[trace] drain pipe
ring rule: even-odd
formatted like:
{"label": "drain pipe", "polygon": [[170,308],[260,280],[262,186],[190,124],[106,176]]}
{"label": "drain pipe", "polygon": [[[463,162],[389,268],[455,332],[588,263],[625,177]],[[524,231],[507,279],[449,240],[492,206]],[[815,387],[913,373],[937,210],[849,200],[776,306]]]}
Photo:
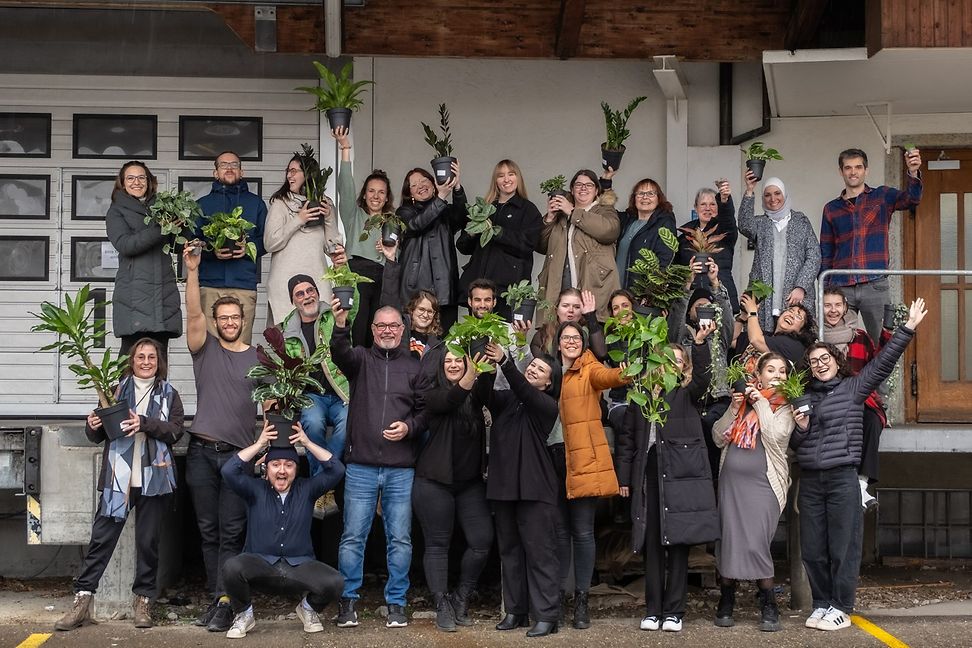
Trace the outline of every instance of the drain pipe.
{"label": "drain pipe", "polygon": [[762,97],[762,122],[760,126],[737,136],[732,136],[732,102],[733,68],[732,63],[720,63],[719,74],[719,98],[720,104],[719,108],[720,118],[719,130],[720,134],[720,145],[738,145],[771,131],[770,108],[765,73],[761,73]]}

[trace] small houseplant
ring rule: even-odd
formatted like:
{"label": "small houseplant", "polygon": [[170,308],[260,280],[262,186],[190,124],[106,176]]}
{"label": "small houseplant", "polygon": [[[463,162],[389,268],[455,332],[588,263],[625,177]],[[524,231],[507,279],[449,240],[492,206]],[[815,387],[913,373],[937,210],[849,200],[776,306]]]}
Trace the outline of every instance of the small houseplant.
{"label": "small houseplant", "polygon": [[908,307],[900,303],[889,303],[884,305],[883,314],[883,320],[882,325],[884,329],[894,330],[903,323],[907,321],[908,313]]}
{"label": "small houseplant", "polygon": [[[451,327],[445,337],[447,349],[457,357],[467,356],[471,359],[485,353],[487,343],[491,341],[503,347],[509,347],[511,343],[509,324],[498,315],[494,313],[487,313],[478,318],[469,314]],[[493,371],[493,366],[487,362],[481,361],[476,365],[479,372],[488,372]]]}
{"label": "small houseplant", "polygon": [[666,319],[660,316],[647,317],[637,313],[631,314],[625,313],[625,317],[609,318],[605,326],[607,333],[606,342],[610,345],[617,343],[623,348],[609,351],[610,358],[617,363],[627,363],[622,375],[631,379],[626,401],[636,403],[647,421],[664,425],[669,407],[663,396],[677,387],[682,378],[681,371],[676,364],[674,352],[668,342],[668,327]]}
{"label": "small houseplant", "polygon": [[430,163],[434,172],[435,183],[443,184],[452,180],[454,176],[451,165],[457,161],[453,155],[453,150],[449,120],[450,116],[445,103],[438,106],[440,136],[426,123],[420,122],[425,134],[425,141],[435,152],[437,156]]}
{"label": "small houseplant", "polygon": [[[307,200],[307,205],[309,209],[319,208],[323,203],[326,196],[326,185],[333,172],[331,167],[321,168],[315,156],[315,151],[311,145],[304,143],[301,147],[301,151],[294,154],[299,160],[304,174],[303,192]],[[319,218],[314,218],[306,224],[311,225],[323,225],[323,220]]]}
{"label": "small houseplant", "polygon": [[265,413],[269,422],[274,425],[278,435],[273,445],[284,447],[289,446],[289,436],[293,434],[292,427],[300,418],[300,413],[303,408],[311,406],[313,402],[305,393],[310,387],[323,393],[323,386],[311,374],[318,369],[328,350],[327,345],[321,343],[310,357],[305,357],[303,343],[296,337],[285,339],[281,330],[271,325],[262,333],[268,346],[256,345],[258,364],[250,368],[246,375],[251,379],[258,379],[262,381],[252,392],[252,399],[259,404],[273,399],[275,411]]}
{"label": "small houseplant", "polygon": [[703,264],[703,271],[706,272],[705,266],[711,256],[723,250],[718,243],[725,238],[726,233],[715,234],[718,229],[717,223],[706,229],[700,227],[696,228],[688,227],[680,227],[679,230],[685,234],[685,240],[695,252],[692,261]]}
{"label": "small houseplant", "polygon": [[501,295],[511,309],[514,321],[532,321],[534,317],[536,307],[538,303],[538,292],[536,287],[528,280],[523,280],[517,283],[509,285],[506,290]]}
{"label": "small houseplant", "polygon": [[340,127],[349,128],[352,112],[358,110],[363,104],[361,96],[366,86],[375,82],[370,80],[352,81],[353,64],[349,62],[342,69],[337,76],[317,60],[313,63],[324,86],[304,87],[295,88],[316,96],[315,109],[326,114],[331,131]]}
{"label": "small houseplant", "polygon": [[770,296],[773,292],[772,286],[760,280],[755,279],[750,281],[748,286],[744,293],[752,296],[758,303]]}
{"label": "small houseplant", "polygon": [[726,384],[730,385],[732,390],[739,393],[745,393],[746,386],[748,385],[748,379],[749,373],[746,368],[745,364],[738,361],[734,361],[726,367]]}
{"label": "small houseplant", "polygon": [[[201,209],[190,191],[181,191],[171,190],[157,193],[152,203],[149,207],[149,213],[144,220],[145,225],[154,222],[160,226],[161,232],[165,237],[170,237],[163,246],[163,251],[168,254],[174,249],[178,249],[188,242],[188,238],[193,232],[196,224],[203,216]],[[193,254],[201,253],[201,248],[193,247]]]}
{"label": "small houseplant", "polygon": [[773,148],[765,148],[764,143],[760,141],[753,141],[747,149],[741,149],[747,156],[746,166],[753,174],[757,181],[761,180],[766,163],[769,159],[776,160],[784,160],[779,151]]}
{"label": "small houseplant", "polygon": [[[565,189],[566,179],[564,175],[559,175],[541,182],[540,187],[541,192],[545,194],[550,198],[558,196],[571,200],[571,194]],[[566,216],[562,210],[557,210],[557,216]]]}
{"label": "small houseplant", "polygon": [[496,211],[496,207],[492,203],[488,203],[481,197],[477,197],[475,203],[467,204],[468,221],[465,227],[465,232],[472,236],[479,235],[480,239],[480,247],[485,247],[493,237],[499,235],[503,229],[499,226],[493,224],[491,218]]}
{"label": "small houseplant", "polygon": [[[678,241],[674,234],[666,228],[659,228],[659,235],[664,244],[673,252],[673,261],[663,267],[657,255],[646,248],[639,250],[639,257],[628,270],[635,275],[631,290],[642,305],[652,309],[652,314],[660,314],[662,309],[668,309],[673,301],[685,295],[687,282],[693,274],[689,266],[674,263],[674,253],[678,248]],[[636,303],[635,308],[636,313],[645,314],[640,306]]]}
{"label": "small houseplant", "polygon": [[243,244],[245,253],[252,261],[256,262],[256,246],[254,242],[248,240],[247,232],[255,227],[254,223],[247,220],[242,217],[243,210],[242,206],[237,206],[230,212],[217,212],[207,217],[207,223],[203,225],[202,230],[204,236],[213,250],[227,249],[238,244]]}
{"label": "small houseplant", "polygon": [[781,381],[776,384],[776,389],[791,405],[795,413],[802,413],[808,415],[812,408],[809,396],[805,394],[806,370],[796,372],[788,372],[787,378]]}
{"label": "small houseplant", "polygon": [[128,434],[121,427],[121,422],[129,418],[129,408],[127,402],[118,402],[115,397],[115,389],[128,367],[128,356],[113,357],[112,350],[96,348],[96,343],[105,338],[106,321],[99,319],[91,321],[94,304],[89,308],[91,287],[87,283],[73,296],[65,292],[65,304],[63,308],[46,301],[41,303],[41,313],[30,313],[41,321],[30,329],[34,332],[54,333],[57,337],[56,341],[41,348],[41,352],[54,350],[62,355],[75,359],[76,363],[68,365],[68,369],[78,378],[78,386],[83,389],[94,389],[98,395],[99,407],[94,412],[101,420],[106,433],[110,439],[116,439]]}
{"label": "small houseplant", "polygon": [[345,264],[329,267],[324,273],[322,278],[330,282],[332,287],[332,294],[339,300],[341,309],[349,311],[352,309],[355,290],[357,285],[361,283],[373,283],[373,281],[369,278],[354,272]]}
{"label": "small houseplant", "polygon": [[384,246],[389,247],[399,243],[402,235],[405,229],[405,223],[393,212],[386,212],[369,216],[365,221],[362,233],[359,238],[360,241],[367,241],[373,230],[380,227],[381,233],[381,241]]}
{"label": "small houseplant", "polygon": [[603,100],[600,105],[604,114],[606,129],[606,141],[601,145],[602,165],[605,169],[610,168],[616,171],[620,166],[621,160],[626,148],[624,142],[630,137],[630,132],[627,128],[627,122],[633,112],[647,97],[639,96],[629,102],[624,111],[615,111]]}

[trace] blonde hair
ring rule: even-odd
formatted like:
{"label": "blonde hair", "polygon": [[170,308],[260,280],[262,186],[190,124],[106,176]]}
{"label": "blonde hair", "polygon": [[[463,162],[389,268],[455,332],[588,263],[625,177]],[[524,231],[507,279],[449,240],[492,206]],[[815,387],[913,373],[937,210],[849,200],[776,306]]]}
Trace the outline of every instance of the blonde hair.
{"label": "blonde hair", "polygon": [[680,351],[683,358],[683,364],[682,368],[683,378],[680,386],[685,388],[691,381],[693,368],[691,352],[684,346],[673,342],[670,347],[674,351]]}
{"label": "blonde hair", "polygon": [[518,164],[510,159],[503,159],[496,164],[493,170],[490,181],[489,189],[484,200],[489,204],[497,200],[499,196],[499,191],[496,185],[496,177],[501,168],[505,167],[514,172],[517,177],[516,195],[524,199],[528,199],[523,175]]}

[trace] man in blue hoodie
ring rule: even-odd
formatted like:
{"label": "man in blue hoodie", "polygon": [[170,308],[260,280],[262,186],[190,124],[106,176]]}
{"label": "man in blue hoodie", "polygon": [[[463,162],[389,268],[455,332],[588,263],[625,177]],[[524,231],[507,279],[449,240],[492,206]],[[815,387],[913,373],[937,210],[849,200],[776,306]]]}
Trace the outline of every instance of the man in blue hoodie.
{"label": "man in blue hoodie", "polygon": [[[233,248],[203,252],[199,273],[203,312],[208,312],[219,297],[230,296],[237,298],[244,306],[244,321],[240,339],[247,344],[251,343],[257,296],[257,285],[260,279],[259,264],[246,257],[243,244]],[[211,192],[197,201],[206,217],[218,212],[231,212],[237,205],[243,208],[242,217],[256,225],[248,233],[248,240],[256,244],[257,260],[265,253],[263,239],[267,208],[262,198],[248,190],[239,156],[230,150],[217,155],[214,165],[214,180]],[[210,334],[216,335],[213,322],[209,320]],[[201,236],[203,221],[199,225],[197,235]]]}

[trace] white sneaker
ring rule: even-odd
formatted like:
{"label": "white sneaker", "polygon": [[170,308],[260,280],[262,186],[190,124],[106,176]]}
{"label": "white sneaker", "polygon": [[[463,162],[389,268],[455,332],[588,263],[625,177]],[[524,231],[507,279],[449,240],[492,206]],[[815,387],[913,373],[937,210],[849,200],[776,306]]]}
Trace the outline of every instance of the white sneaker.
{"label": "white sneaker", "polygon": [[655,631],[659,630],[660,626],[660,620],[658,616],[645,616],[641,621],[640,625],[640,629],[646,631]]}
{"label": "white sneaker", "polygon": [[828,631],[843,629],[851,626],[850,616],[846,614],[842,611],[831,606],[817,625],[817,629]]}
{"label": "white sneaker", "polygon": [[861,497],[862,507],[865,511],[869,511],[878,504],[877,499],[867,491],[869,485],[866,477],[861,477],[859,480],[861,492]]}
{"label": "white sneaker", "polygon": [[820,622],[823,618],[827,611],[827,608],[815,608],[811,614],[806,620],[805,625],[808,628],[817,628]]}
{"label": "white sneaker", "polygon": [[244,638],[248,631],[252,630],[255,626],[255,622],[252,607],[236,615],[230,628],[226,634],[227,638],[235,639]]}
{"label": "white sneaker", "polygon": [[304,606],[303,600],[296,608],[296,615],[303,625],[304,632],[311,633],[322,632],[324,628],[317,612]]}
{"label": "white sneaker", "polygon": [[678,632],[682,630],[682,620],[675,616],[667,616],[664,620],[662,627],[662,631],[673,632]]}

